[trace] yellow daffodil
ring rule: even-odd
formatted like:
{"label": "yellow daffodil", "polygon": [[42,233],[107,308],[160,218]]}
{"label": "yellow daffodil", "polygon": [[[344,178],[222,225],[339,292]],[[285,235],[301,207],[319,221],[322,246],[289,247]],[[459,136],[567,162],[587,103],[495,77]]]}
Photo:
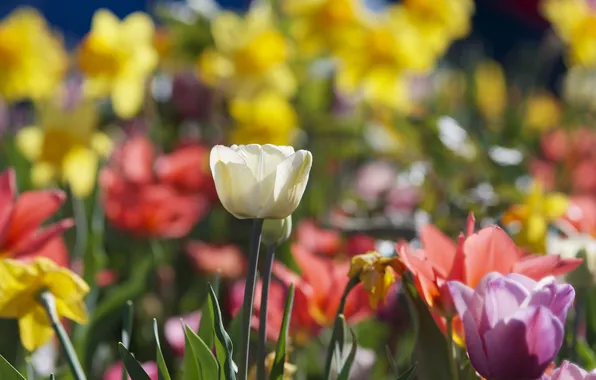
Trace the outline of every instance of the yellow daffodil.
{"label": "yellow daffodil", "polygon": [[260,144],[291,145],[297,131],[297,116],[293,107],[286,99],[271,91],[259,93],[256,97],[250,98],[236,98],[231,101],[230,106],[230,111],[231,115],[235,121],[235,128],[232,133],[231,138],[231,142],[239,144],[250,144],[255,143]]}
{"label": "yellow daffodil", "polygon": [[283,2],[284,10],[290,17],[290,33],[297,41],[301,53],[308,57],[319,54],[333,52],[343,45],[350,44],[353,33],[357,31],[360,21],[359,16],[363,11],[359,6],[359,1],[355,0],[289,0]]}
{"label": "yellow daffodil", "polygon": [[286,39],[274,24],[271,12],[267,6],[257,6],[242,16],[229,12],[221,12],[213,21],[211,29],[214,42],[214,47],[206,49],[199,58],[197,70],[202,80],[210,86],[221,88],[229,94],[237,96],[252,96],[262,90],[272,90],[288,97],[295,92],[296,84],[294,76],[288,64],[290,50]]}
{"label": "yellow daffodil", "polygon": [[31,179],[34,186],[44,188],[56,180],[61,180],[69,184],[74,194],[79,197],[84,197],[90,194],[93,190],[96,180],[99,158],[108,156],[112,148],[112,143],[109,137],[105,134],[96,130],[98,122],[98,116],[94,104],[88,101],[82,101],[71,109],[62,107],[54,102],[46,102],[38,104],[38,125],[25,127],[19,131],[16,137],[17,146],[24,156],[33,163],[31,171]]}
{"label": "yellow daffodil", "polygon": [[58,315],[82,324],[87,323],[87,313],[84,302],[84,297],[89,291],[89,287],[82,279],[67,268],[61,267],[45,257],[38,257],[34,261],[26,263],[9,259],[0,260],[0,313],[0,317],[18,319],[20,335],[23,346],[29,351],[33,351],[47,343],[52,338],[54,331],[45,310],[38,300],[38,295],[43,291],[50,291],[55,298]]}
{"label": "yellow daffodil", "polygon": [[403,265],[397,257],[383,257],[377,252],[372,251],[364,254],[358,255],[352,258],[350,270],[348,276],[351,277],[358,275],[364,287],[370,295],[370,301],[371,307],[376,308],[379,302],[385,299],[389,290],[391,285],[396,281],[396,270],[400,276],[404,269]]}
{"label": "yellow daffodil", "polygon": [[529,249],[534,253],[544,254],[546,242],[548,223],[553,221],[563,216],[566,212],[569,205],[569,200],[564,194],[556,193],[545,194],[543,190],[542,185],[538,182],[534,182],[523,204],[516,204],[510,207],[504,214],[502,218],[503,224],[508,225],[514,223],[519,223],[521,228],[514,236],[519,245],[523,246]]}
{"label": "yellow daffodil", "polygon": [[411,14],[417,24],[428,33],[435,34],[439,33],[451,40],[458,39],[466,36],[470,30],[470,23],[471,17],[474,11],[474,2],[471,0],[403,0],[404,6]]}
{"label": "yellow daffodil", "polygon": [[86,79],[85,84],[86,94],[92,97],[110,96],[115,113],[122,118],[130,118],[136,115],[142,106],[144,99],[147,78],[157,66],[158,56],[153,44],[154,32],[154,25],[149,16],[141,12],[134,12],[121,21],[109,10],[97,10],[93,17],[91,30],[82,43],[78,52],[78,64]]}
{"label": "yellow daffodil", "polygon": [[526,107],[524,125],[536,131],[543,131],[556,126],[560,122],[562,111],[560,103],[551,93],[545,92],[540,92],[529,97]]}
{"label": "yellow daffodil", "polygon": [[66,53],[61,40],[56,37],[48,27],[42,16],[36,11],[30,8],[16,9],[7,17],[0,22],[0,95],[8,101],[16,101],[27,98],[39,99],[51,96],[63,77],[68,65]]}
{"label": "yellow daffodil", "polygon": [[[284,364],[284,368],[283,373],[282,380],[292,380],[294,377],[294,375],[297,371],[297,367],[294,365],[286,361]],[[265,360],[266,377],[269,378],[269,375],[272,371],[275,358],[275,352],[271,352],[273,353],[268,354]],[[253,366],[248,376],[248,380],[257,380],[257,375],[256,366]]]}
{"label": "yellow daffodil", "polygon": [[505,110],[507,103],[507,85],[503,68],[497,62],[491,61],[486,61],[481,63],[477,66],[474,74],[475,90],[475,96],[476,104],[483,117],[489,120],[494,120],[500,118]]}
{"label": "yellow daffodil", "polygon": [[554,29],[559,36],[568,46],[571,63],[583,66],[594,66],[596,63],[596,8],[590,0],[544,0],[542,4],[542,10],[545,17],[552,25]]}

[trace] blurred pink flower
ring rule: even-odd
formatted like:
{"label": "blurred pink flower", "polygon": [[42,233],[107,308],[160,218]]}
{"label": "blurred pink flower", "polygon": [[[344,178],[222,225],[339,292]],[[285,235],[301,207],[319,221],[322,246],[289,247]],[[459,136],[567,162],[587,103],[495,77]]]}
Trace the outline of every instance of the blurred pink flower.
{"label": "blurred pink flower", "polygon": [[[123,368],[122,362],[117,362],[107,369],[104,373],[103,380],[122,380],[122,366]],[[150,361],[150,362],[141,363],[142,368],[147,374],[151,380],[158,380],[158,368],[155,362]],[[130,375],[128,378],[130,379]]]}
{"label": "blurred pink flower", "polygon": [[363,199],[372,201],[376,200],[393,186],[395,182],[397,173],[394,167],[386,162],[380,161],[376,161],[365,165],[359,169],[356,176],[355,189],[356,193]]}
{"label": "blurred pink flower", "polygon": [[472,367],[487,380],[516,380],[539,379],[558,353],[563,341],[567,312],[573,303],[575,295],[573,287],[568,284],[558,284],[553,276],[538,282],[519,274],[502,275],[498,273],[492,272],[483,277],[474,290],[459,281],[449,281],[448,286],[458,313],[463,323],[466,340],[466,346]]}
{"label": "blurred pink flower", "polygon": [[596,380],[596,370],[594,370],[589,373],[575,364],[568,362],[570,361],[564,360],[560,367],[556,369],[549,375],[544,375],[540,380]]}
{"label": "blurred pink flower", "polygon": [[296,236],[298,243],[313,252],[331,256],[337,254],[341,247],[342,243],[340,233],[334,230],[319,228],[314,220],[301,220],[296,227]]}
{"label": "blurred pink flower", "polygon": [[352,257],[357,255],[366,253],[370,251],[375,251],[376,243],[375,239],[367,235],[361,233],[357,233],[349,237],[346,242],[346,252],[348,256]]}
{"label": "blurred pink flower", "polygon": [[165,324],[164,331],[165,338],[176,356],[183,356],[185,344],[185,335],[182,323],[189,326],[189,328],[196,332],[198,331],[201,318],[201,311],[197,311],[180,316],[172,317],[167,320]]}
{"label": "blurred pink flower", "polygon": [[204,242],[195,241],[187,244],[186,249],[187,256],[192,260],[197,270],[210,274],[214,274],[219,271],[222,277],[233,279],[241,277],[245,274],[247,266],[246,258],[238,246],[233,244],[217,245]]}

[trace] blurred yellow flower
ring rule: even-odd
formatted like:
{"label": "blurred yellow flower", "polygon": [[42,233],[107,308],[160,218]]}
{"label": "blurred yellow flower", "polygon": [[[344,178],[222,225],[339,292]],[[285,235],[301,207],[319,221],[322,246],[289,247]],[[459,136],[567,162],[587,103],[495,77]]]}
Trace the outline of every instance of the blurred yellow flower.
{"label": "blurred yellow flower", "polygon": [[31,8],[22,8],[14,11],[0,22],[0,96],[10,102],[28,98],[38,99],[51,96],[65,74],[68,65],[67,56],[61,40],[52,34],[42,16],[35,10]]}
{"label": "blurred yellow flower", "polygon": [[231,101],[230,106],[230,113],[235,121],[235,127],[231,135],[231,142],[235,144],[254,144],[292,145],[292,142],[298,130],[297,116],[295,111],[291,104],[283,97],[271,91],[265,91],[251,98],[236,98]]}
{"label": "blurred yellow flower", "polygon": [[9,259],[0,260],[0,311],[0,317],[18,319],[21,342],[26,349],[31,352],[47,343],[53,337],[54,333],[51,323],[43,307],[39,302],[37,298],[41,292],[47,290],[55,297],[57,313],[60,317],[64,317],[81,324],[87,323],[87,313],[84,302],[84,297],[89,291],[88,285],[77,275],[68,269],[60,266],[45,257],[38,257],[34,261],[26,263]]}
{"label": "blurred yellow flower", "polygon": [[[284,364],[284,368],[283,373],[282,380],[292,380],[297,370],[296,366],[286,361]],[[275,352],[271,352],[273,353],[268,354],[265,360],[266,377],[269,378],[269,375],[272,371],[275,358]],[[257,380],[256,366],[253,366],[248,376],[248,380]]]}
{"label": "blurred yellow flower", "polygon": [[566,212],[569,205],[569,200],[564,194],[558,193],[553,193],[545,194],[542,186],[539,182],[535,181],[532,186],[523,204],[516,204],[510,207],[504,214],[502,218],[503,224],[508,225],[515,223],[520,223],[520,230],[514,236],[518,244],[530,249],[532,253],[544,254],[546,249],[546,239],[548,223],[553,221],[563,216]]}
{"label": "blurred yellow flower", "polygon": [[285,38],[275,25],[270,9],[265,6],[258,6],[250,10],[247,14],[240,16],[231,12],[222,12],[213,20],[211,29],[214,42],[214,47],[206,49],[199,58],[197,65],[199,75],[204,82],[213,87],[220,87],[229,94],[236,96],[252,96],[262,90],[272,90],[289,97],[295,92],[296,82],[293,74],[288,64],[290,49]]}
{"label": "blurred yellow flower", "polygon": [[364,11],[359,5],[359,0],[287,0],[283,2],[284,10],[290,17],[290,33],[297,42],[301,53],[308,57],[319,54],[334,52],[338,47],[351,43],[353,35],[358,29],[360,21],[359,17]]}
{"label": "blurred yellow flower", "polygon": [[494,61],[486,61],[481,63],[477,66],[474,74],[475,90],[475,95],[476,105],[483,117],[490,120],[494,120],[500,118],[503,114],[507,105],[507,85],[504,71],[500,64]]}
{"label": "blurred yellow flower", "polygon": [[146,14],[139,12],[132,13],[121,21],[109,11],[101,9],[96,12],[93,17],[91,30],[82,43],[78,52],[78,66],[85,76],[85,90],[87,95],[94,97],[110,96],[115,113],[122,118],[131,118],[137,114],[143,104],[147,79],[158,64],[158,55],[153,43],[155,29],[151,18]]}
{"label": "blurred yellow flower", "polygon": [[529,96],[526,107],[524,124],[529,128],[539,131],[543,131],[556,126],[560,121],[562,110],[559,102],[553,94],[546,92],[540,92]]}
{"label": "blurred yellow flower", "polygon": [[92,192],[96,181],[99,157],[107,157],[112,149],[112,142],[107,135],[96,130],[98,122],[97,110],[91,101],[82,101],[71,108],[65,108],[53,102],[45,102],[38,104],[38,125],[21,128],[16,137],[16,145],[25,157],[32,162],[31,177],[34,187],[45,187],[57,180],[61,180],[69,184],[74,194],[79,197],[85,197]]}
{"label": "blurred yellow flower", "polygon": [[352,277],[358,275],[362,283],[364,288],[370,295],[370,301],[371,307],[376,308],[379,302],[385,299],[391,286],[396,280],[396,271],[400,276],[405,269],[398,257],[383,257],[377,252],[373,251],[364,254],[358,255],[352,258],[350,270],[347,276]]}
{"label": "blurred yellow flower", "polygon": [[458,39],[466,36],[470,31],[470,20],[475,8],[473,0],[404,0],[403,5],[410,13],[413,18],[417,20],[416,23],[428,33],[435,34],[442,34],[444,38],[451,40]]}
{"label": "blurred yellow flower", "polygon": [[596,7],[588,0],[544,0],[542,4],[542,10],[546,19],[551,22],[553,28],[562,40],[569,45],[569,52],[571,63],[583,66],[592,66],[596,64]]}

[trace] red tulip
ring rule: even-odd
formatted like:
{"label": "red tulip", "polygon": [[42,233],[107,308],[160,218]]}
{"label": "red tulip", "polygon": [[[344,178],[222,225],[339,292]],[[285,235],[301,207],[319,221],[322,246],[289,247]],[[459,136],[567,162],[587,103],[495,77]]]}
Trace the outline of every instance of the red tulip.
{"label": "red tulip", "polygon": [[186,253],[199,271],[211,274],[220,273],[223,278],[237,278],[241,277],[245,274],[247,266],[246,258],[238,246],[231,244],[222,245],[218,246],[213,244],[202,242],[190,242],[186,247]]}

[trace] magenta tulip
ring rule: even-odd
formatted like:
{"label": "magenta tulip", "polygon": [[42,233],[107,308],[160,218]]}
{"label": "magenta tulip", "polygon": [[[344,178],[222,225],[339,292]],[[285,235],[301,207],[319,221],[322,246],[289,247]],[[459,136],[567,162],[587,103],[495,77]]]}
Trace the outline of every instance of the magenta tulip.
{"label": "magenta tulip", "polygon": [[467,351],[472,365],[479,374],[488,380],[525,380],[540,379],[547,367],[552,361],[561,347],[564,335],[564,327],[568,310],[573,302],[575,294],[573,287],[567,284],[557,284],[554,277],[548,277],[538,282],[519,274],[502,275],[492,272],[483,277],[475,290],[457,281],[451,281],[448,285],[458,313],[463,321]]}
{"label": "magenta tulip", "polygon": [[583,369],[576,365],[567,361],[564,361],[559,368],[555,369],[550,376],[546,375],[540,380],[596,380],[596,370],[589,373]]}

